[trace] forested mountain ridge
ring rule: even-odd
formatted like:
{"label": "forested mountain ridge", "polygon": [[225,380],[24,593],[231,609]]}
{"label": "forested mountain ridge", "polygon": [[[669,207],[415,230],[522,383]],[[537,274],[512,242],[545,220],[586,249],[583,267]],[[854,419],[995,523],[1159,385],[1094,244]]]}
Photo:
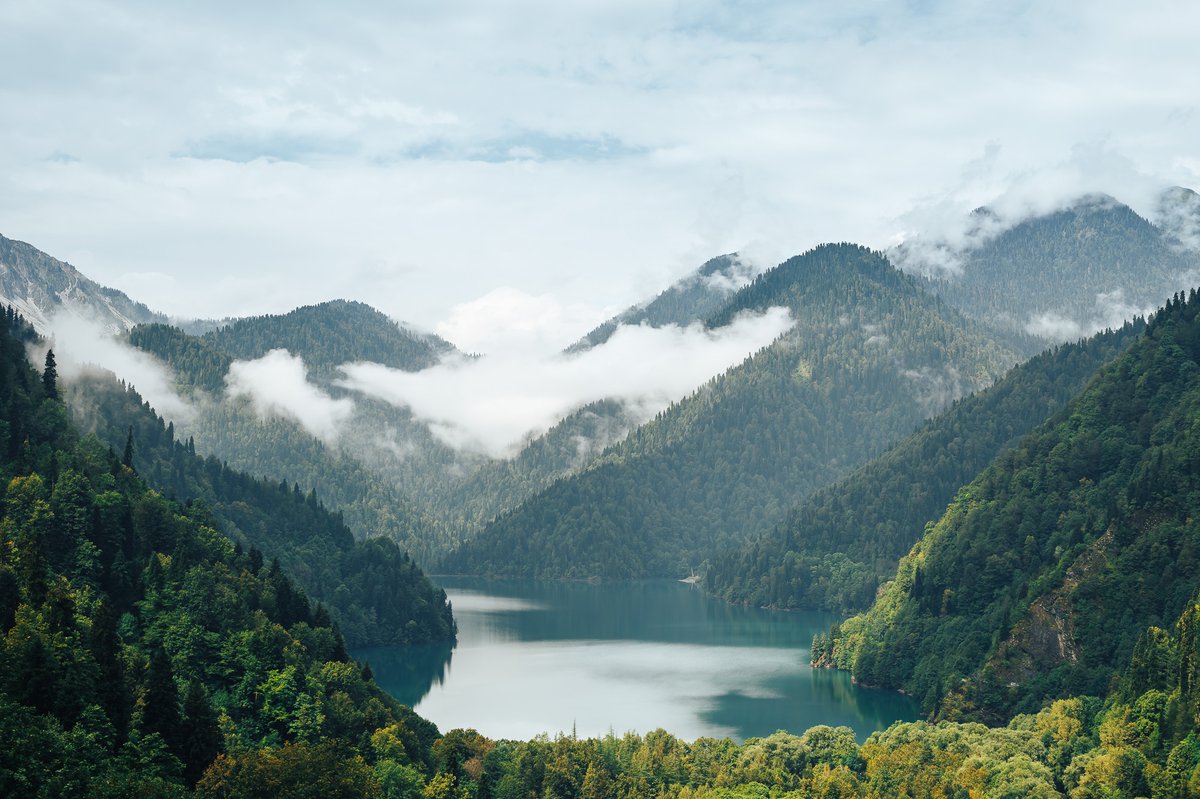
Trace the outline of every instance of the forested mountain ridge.
{"label": "forested mountain ridge", "polygon": [[377,358],[396,369],[417,370],[432,365],[454,348],[436,337],[412,333],[364,304],[338,301],[302,308],[285,315],[248,318],[199,337],[167,325],[143,325],[130,332],[129,343],[155,356],[175,372],[182,392],[195,400],[197,413],[181,425],[202,455],[215,457],[241,470],[297,482],[305,493],[313,490],[341,513],[359,538],[386,534],[423,563],[449,548],[453,540],[449,525],[440,524],[425,511],[425,500],[463,469],[463,457],[441,442],[406,410],[360,396],[354,397],[354,414],[341,425],[336,443],[325,442],[285,415],[261,415],[248,397],[226,395],[226,378],[235,359],[260,357],[273,349],[286,349],[304,359],[308,379],[333,398],[349,394],[334,384],[338,365],[361,358]]}
{"label": "forested mountain ridge", "polygon": [[855,245],[822,245],[761,275],[711,318],[711,325],[721,324],[740,312],[776,305],[791,309],[795,326],[772,344],[637,429],[578,474],[561,480],[509,513],[504,514],[442,563],[444,570],[542,577],[622,577],[676,575],[697,565],[719,548],[772,528],[792,504],[872,456],[959,395],[990,383],[1016,359],[922,289],[919,281],[894,269],[881,255]]}
{"label": "forested mountain ridge", "polygon": [[644,324],[654,328],[672,325],[684,326],[703,321],[720,309],[730,296],[745,285],[751,277],[754,271],[735,254],[726,254],[711,259],[694,272],[670,286],[648,302],[630,307],[595,328],[566,349],[567,353],[579,352],[600,345],[609,339],[619,326]]}
{"label": "forested mountain ridge", "polygon": [[50,320],[60,311],[70,313],[84,319],[97,322],[113,333],[124,332],[137,324],[166,321],[165,317],[134,301],[120,291],[100,285],[83,275],[72,265],[54,258],[26,243],[0,236],[0,302],[16,308],[42,334],[48,333]]}
{"label": "forested mountain ridge", "polygon": [[[1091,195],[1055,212],[1027,219],[960,252],[942,252],[956,263],[950,271],[922,260],[919,249],[907,253],[903,246],[896,256],[905,269],[928,273],[931,289],[973,318],[981,319],[999,328],[1060,342],[1120,323],[1129,316],[1160,307],[1169,296],[1187,287],[1200,266],[1200,250],[1181,246],[1173,227],[1160,228],[1108,195]],[[997,223],[994,214],[985,207],[974,212],[974,225],[983,231]],[[1187,205],[1177,200],[1171,200],[1171,209]]]}
{"label": "forested mountain ridge", "polygon": [[182,507],[147,487],[132,468],[94,436],[79,437],[60,399],[54,360],[48,355],[40,376],[26,361],[24,323],[8,310],[0,322],[0,650],[0,794],[16,797],[178,797],[197,782],[204,796],[244,796],[250,784],[274,785],[275,793],[300,786],[324,796],[366,795],[391,773],[421,783],[434,766],[430,748],[438,731],[387,696],[346,653],[342,639],[324,607],[312,605],[276,563],[265,564],[258,550],[245,551],[217,532],[202,502]]}
{"label": "forested mountain ridge", "polygon": [[944,514],[901,561],[895,576],[868,612],[847,621],[814,644],[814,660],[851,670],[859,681],[913,692],[927,709],[946,717],[1003,718],[1059,696],[1077,693],[1103,694],[1113,675],[1130,656],[1145,626],[1167,625],[1183,611],[1200,586],[1200,392],[1200,297],[1179,294],[1151,319],[1144,336],[1098,374],[1086,390],[1054,418],[1007,451],[960,492]]}
{"label": "forested mountain ridge", "polygon": [[132,464],[147,483],[165,495],[188,503],[203,502],[211,516],[208,523],[245,548],[258,548],[268,559],[277,558],[287,573],[313,598],[325,604],[351,647],[453,640],[454,626],[443,590],[435,588],[391,538],[377,537],[357,541],[339,514],[329,512],[312,489],[304,495],[297,484],[247,476],[214,457],[199,458],[193,442],[176,439],[173,423],[165,423],[132,388],[119,383],[112,375],[98,373],[84,374],[62,389],[78,426],[98,436],[117,451],[128,446]]}
{"label": "forested mountain ridge", "polygon": [[455,351],[453,345],[433,334],[416,332],[398,324],[382,313],[361,302],[335,300],[295,309],[287,313],[240,318],[197,337],[200,344],[188,344],[181,339],[182,331],[159,325],[132,331],[130,337],[135,346],[157,355],[180,371],[188,373],[191,382],[211,388],[213,384],[213,351],[226,355],[231,360],[255,360],[276,349],[284,349],[303,359],[313,379],[325,384],[337,376],[336,367],[349,362],[368,361],[407,371],[416,371],[436,364],[442,357]]}
{"label": "forested mountain ridge", "polygon": [[1001,452],[1076,397],[1103,364],[1120,354],[1145,328],[1140,320],[1076,343],[1057,346],[1017,366],[994,385],[958,401],[883,454],[834,484],[819,490],[790,512],[786,522],[777,530],[734,552],[712,559],[703,583],[705,590],[734,602],[788,609],[819,608],[844,613],[865,610],[875,598],[877,586],[894,575],[897,562],[919,538],[927,520],[938,518],[960,487],[974,478]]}

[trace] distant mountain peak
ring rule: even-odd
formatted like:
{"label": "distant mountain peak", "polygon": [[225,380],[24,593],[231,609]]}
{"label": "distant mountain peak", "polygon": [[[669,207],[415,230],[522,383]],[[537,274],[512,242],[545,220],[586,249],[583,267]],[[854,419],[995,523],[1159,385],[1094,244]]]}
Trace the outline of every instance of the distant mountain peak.
{"label": "distant mountain peak", "polygon": [[595,328],[565,351],[569,353],[579,352],[602,344],[622,325],[647,325],[653,327],[672,325],[684,326],[703,321],[722,306],[727,299],[750,282],[757,270],[734,253],[713,257],[688,275],[677,281],[653,298],[628,308]]}
{"label": "distant mountain peak", "polygon": [[1175,245],[1186,250],[1200,251],[1200,194],[1188,188],[1175,186],[1162,191],[1154,210],[1154,222]]}
{"label": "distant mountain peak", "polygon": [[137,324],[167,321],[166,317],[131,299],[121,291],[98,284],[81,273],[72,265],[54,258],[26,243],[0,236],[0,302],[13,306],[32,323],[39,333],[48,335],[53,318],[60,312],[64,311],[86,320],[98,323],[113,334],[125,333]]}

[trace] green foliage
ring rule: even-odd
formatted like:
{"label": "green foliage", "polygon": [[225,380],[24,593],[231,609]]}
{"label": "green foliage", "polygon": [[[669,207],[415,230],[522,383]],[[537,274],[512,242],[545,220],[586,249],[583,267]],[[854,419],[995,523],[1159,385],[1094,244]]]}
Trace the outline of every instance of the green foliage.
{"label": "green foliage", "polygon": [[440,565],[446,570],[516,576],[617,578],[676,575],[698,566],[720,548],[773,529],[788,507],[878,453],[956,397],[992,382],[1014,358],[876,254],[854,245],[825,245],[767,272],[730,299],[707,323],[714,327],[729,323],[737,314],[781,305],[791,310],[796,325],[773,344],[679,402],[611,448],[579,474],[562,479],[513,510],[503,514]]}
{"label": "green foliage", "polygon": [[305,306],[284,314],[240,319],[202,337],[216,348],[238,359],[255,359],[274,349],[283,348],[303,358],[319,379],[333,377],[337,366],[347,362],[368,361],[399,369],[414,371],[435,365],[443,355],[453,351],[453,346],[437,336],[406,329],[371,307],[359,302],[338,300],[311,306]]}
{"label": "green foliage", "polygon": [[[1046,314],[1061,322],[1074,322],[1086,330],[1090,325],[1111,323],[1112,305],[1138,308],[1155,307],[1183,286],[1180,277],[1200,267],[1200,259],[1194,251],[1176,245],[1168,236],[1124,205],[1107,196],[1091,196],[1068,208],[1024,221],[960,255],[961,269],[929,281],[930,288],[973,318],[984,320],[1003,330],[1022,332],[1030,322]],[[991,212],[984,208],[975,213],[981,229],[993,223]]]}
{"label": "green foliage", "polygon": [[734,602],[783,608],[824,608],[842,612],[862,611],[874,600],[878,584],[894,574],[898,560],[918,540],[927,520],[937,518],[959,489],[985,468],[999,453],[1054,414],[1081,391],[1099,367],[1122,352],[1145,328],[1143,321],[1075,343],[1056,347],[1014,368],[997,384],[959,401],[892,448],[834,485],[821,489],[795,508],[781,528],[727,557],[715,558],[705,576],[704,589]]}
{"label": "green foliage", "polygon": [[357,542],[339,514],[329,512],[313,491],[301,493],[298,486],[249,476],[212,457],[201,459],[195,452],[193,443],[178,440],[173,425],[166,425],[131,387],[123,386],[110,376],[95,374],[73,382],[68,398],[80,423],[114,446],[124,439],[130,441],[131,463],[148,483],[168,495],[189,503],[192,513],[245,548],[254,548],[278,560],[310,596],[326,605],[351,646],[411,643],[454,639],[454,625],[443,592],[431,584],[411,558],[389,539],[375,538]]}
{"label": "green foliage", "polygon": [[[382,729],[399,742],[407,765],[423,772],[430,767],[436,730],[380,690],[362,667],[346,658],[342,637],[324,609],[313,606],[275,560],[266,567],[256,549],[247,554],[213,529],[213,512],[200,500],[183,507],[155,492],[97,438],[77,436],[47,384],[28,364],[11,314],[0,316],[0,414],[5,430],[22,436],[0,459],[0,590],[4,622],[0,646],[0,789],[4,796],[183,796],[195,781],[215,795],[269,795],[289,778],[305,795],[362,796],[377,790],[370,763],[354,751]],[[365,560],[354,565],[355,592],[376,591],[375,604],[412,635],[418,617],[401,615],[392,586],[380,586],[405,562],[390,543],[370,542],[360,551],[349,545],[347,557]],[[251,490],[262,485],[235,474],[228,479]],[[320,510],[315,502],[300,496],[291,506]],[[139,458],[154,448],[138,447]]]}
{"label": "green foliage", "polygon": [[[862,682],[906,689],[946,717],[1002,718],[1040,705],[1045,699],[1083,693],[1104,695],[1111,679],[1136,650],[1153,649],[1143,630],[1177,617],[1200,585],[1200,526],[1196,524],[1200,502],[1200,303],[1195,293],[1177,296],[1149,323],[1145,335],[1106,368],[1063,412],[1003,454],[959,495],[900,564],[896,575],[867,614],[848,621],[814,650],[816,660],[851,669]],[[1142,654],[1132,692],[1151,682],[1164,667]]]}

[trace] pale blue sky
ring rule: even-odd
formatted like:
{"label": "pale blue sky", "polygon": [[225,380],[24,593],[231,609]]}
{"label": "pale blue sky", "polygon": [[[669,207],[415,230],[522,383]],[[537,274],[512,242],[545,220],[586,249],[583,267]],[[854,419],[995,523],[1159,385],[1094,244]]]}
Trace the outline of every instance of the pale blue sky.
{"label": "pale blue sky", "polygon": [[[606,314],[652,293],[715,254],[741,249],[765,265],[825,240],[850,240],[883,247],[905,235],[950,230],[966,210],[999,197],[1012,209],[1053,206],[1081,190],[1106,190],[1138,206],[1161,184],[1200,185],[1200,123],[1194,86],[1200,71],[1200,5],[1193,3],[1042,2],[796,3],[524,0],[422,3],[79,2],[3,0],[0,9],[0,234],[30,242],[169,314],[222,315],[272,311],[339,296],[364,300],[397,317],[440,330],[469,348],[490,340],[508,315],[537,313],[547,343],[568,342]],[[480,299],[495,306],[482,315],[454,309]]]}

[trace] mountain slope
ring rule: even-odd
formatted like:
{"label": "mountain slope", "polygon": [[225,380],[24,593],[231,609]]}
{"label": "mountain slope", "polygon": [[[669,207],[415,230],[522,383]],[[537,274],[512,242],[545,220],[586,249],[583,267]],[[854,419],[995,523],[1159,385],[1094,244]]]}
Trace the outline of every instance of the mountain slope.
{"label": "mountain slope", "polygon": [[894,575],[897,562],[918,539],[926,522],[940,515],[960,487],[971,480],[1003,450],[1058,411],[1084,388],[1098,368],[1122,352],[1144,329],[1143,321],[1072,344],[1059,346],[1015,367],[999,383],[957,402],[893,448],[840,481],[817,492],[792,511],[781,528],[738,551],[713,560],[703,582],[705,589],[730,601],[783,608],[822,608],[842,612],[868,608],[880,583]]}
{"label": "mountain slope", "polygon": [[[932,274],[931,288],[966,314],[1005,330],[1027,333],[1043,340],[1068,340],[1108,326],[1118,326],[1130,316],[1159,307],[1169,296],[1188,285],[1187,275],[1200,267],[1200,252],[1179,247],[1176,238],[1109,196],[1097,195],[1083,198],[1068,208],[1024,221],[963,252],[953,253],[961,269],[947,273],[922,262],[918,250],[900,255],[906,269]],[[991,211],[982,208],[975,212],[973,224],[983,231],[998,223]]]}
{"label": "mountain slope", "polygon": [[684,326],[705,320],[725,303],[732,294],[747,284],[754,271],[741,261],[736,254],[726,254],[709,260],[693,273],[673,284],[647,303],[633,306],[598,326],[568,348],[566,353],[579,352],[605,343],[620,325],[647,325],[654,328],[672,325]]}
{"label": "mountain slope", "polygon": [[112,333],[123,333],[137,324],[166,321],[163,316],[132,300],[120,291],[102,286],[87,278],[71,265],[53,258],[28,244],[0,236],[0,302],[14,307],[43,335],[48,332],[51,319],[61,311],[98,323]]}
{"label": "mountain slope", "polygon": [[958,495],[948,509],[901,562],[895,577],[868,612],[847,622],[813,649],[816,660],[850,669],[861,682],[908,689],[939,714],[1001,718],[1069,693],[1102,693],[1146,626],[1167,624],[1181,613],[1200,585],[1200,367],[1200,300],[1194,290],[1185,300],[1181,294],[1153,318],[1144,336],[1100,374],[1062,413],[1001,456]]}
{"label": "mountain slope", "polygon": [[432,586],[412,561],[389,537],[357,541],[339,514],[330,513],[312,492],[303,495],[293,483],[251,478],[213,457],[198,458],[193,442],[177,440],[172,426],[156,415],[134,390],[119,383],[111,375],[93,372],[77,379],[63,390],[77,424],[119,450],[132,442],[132,464],[150,485],[169,496],[188,503],[200,499],[212,515],[211,524],[237,543],[260,550],[268,559],[276,558],[310,596],[326,605],[352,647],[453,640],[454,626],[442,591]]}
{"label": "mountain slope", "polygon": [[284,757],[290,764],[262,782],[282,796],[303,786],[311,795],[342,796],[351,784],[364,796],[377,783],[360,754],[376,739],[388,752],[370,753],[372,763],[430,771],[436,729],[386,695],[348,654],[324,607],[314,606],[276,564],[266,565],[216,532],[201,504],[182,507],[156,493],[95,436],[80,437],[69,421],[50,368],[40,375],[26,362],[23,326],[6,313],[0,323],[0,477],[5,490],[0,508],[0,737],[0,793],[6,796],[185,797],[209,768],[210,796],[223,795],[221,781],[230,782],[228,756],[258,762],[271,771],[271,758]]}
{"label": "mountain slope", "polygon": [[405,371],[416,371],[436,364],[442,357],[455,351],[453,345],[435,335],[407,329],[364,303],[341,300],[336,300],[294,309],[286,314],[251,317],[236,320],[201,337],[207,343],[236,360],[254,360],[275,349],[286,349],[293,355],[302,357],[315,379],[324,382],[336,377],[336,367],[346,362],[369,361]]}
{"label": "mountain slope", "polygon": [[631,433],[581,473],[558,482],[493,523],[444,562],[446,570],[528,576],[623,577],[677,574],[695,566],[723,546],[765,531],[779,521],[785,508],[877,453],[955,397],[991,382],[1015,357],[982,336],[879,255],[853,245],[823,245],[760,276],[709,321],[715,327],[741,312],[786,305],[798,321],[776,342]]}

